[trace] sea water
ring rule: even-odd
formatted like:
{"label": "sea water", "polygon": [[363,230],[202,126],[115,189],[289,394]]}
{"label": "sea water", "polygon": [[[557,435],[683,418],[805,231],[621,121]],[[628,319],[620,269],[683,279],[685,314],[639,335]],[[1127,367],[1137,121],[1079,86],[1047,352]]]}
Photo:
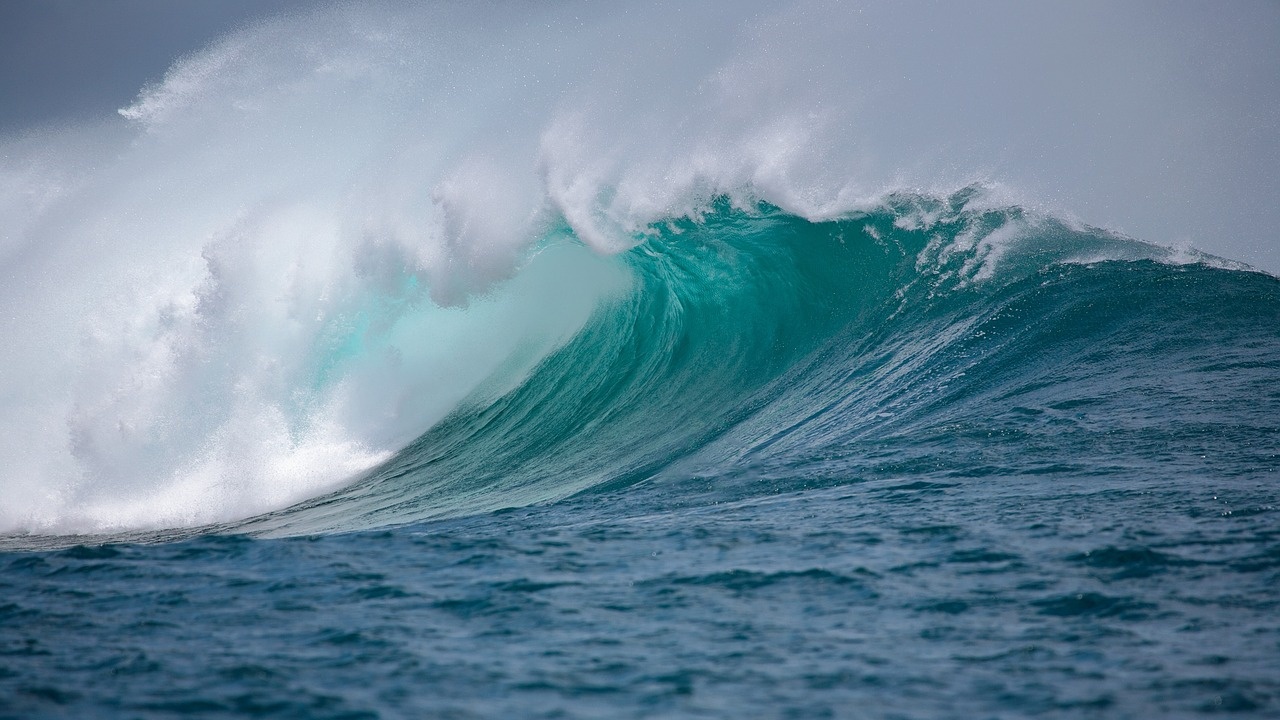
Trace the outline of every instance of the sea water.
{"label": "sea water", "polygon": [[[519,24],[489,29],[513,43],[464,63],[475,18],[424,14],[404,33],[396,13],[345,8],[251,27],[180,63],[121,113],[131,124],[48,131],[9,142],[5,265],[0,563],[0,715],[7,717],[1111,717],[1272,716],[1280,707],[1280,498],[1280,279],[1208,253],[1144,242],[1055,213],[986,181],[944,189],[857,182],[857,169],[822,158],[834,136],[806,113],[776,115],[744,96],[764,69],[729,61],[688,116],[623,123],[616,144],[599,143],[612,114],[521,88],[535,80],[590,88],[601,79],[561,56],[528,54],[542,37]],[[477,111],[509,106],[508,93],[530,101],[510,118]],[[522,79],[506,54],[540,59]],[[300,27],[303,40],[280,42],[281,30]]]}

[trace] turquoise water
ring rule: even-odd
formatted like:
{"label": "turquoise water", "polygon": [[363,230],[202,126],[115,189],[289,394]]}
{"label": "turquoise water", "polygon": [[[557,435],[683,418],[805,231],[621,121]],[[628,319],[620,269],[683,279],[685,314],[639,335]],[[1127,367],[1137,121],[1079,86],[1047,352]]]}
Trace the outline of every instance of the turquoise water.
{"label": "turquoise water", "polygon": [[[399,717],[1188,717],[1220,712],[1267,718],[1280,711],[1280,492],[1280,280],[1215,258],[1175,252],[1012,206],[993,206],[973,187],[947,197],[905,193],[828,221],[804,220],[765,203],[746,207],[721,199],[638,231],[632,250],[589,259],[567,221],[548,224],[525,271],[569,286],[585,275],[610,278],[581,326],[553,347],[517,347],[502,369],[416,439],[340,488],[277,511],[212,525],[98,535],[10,534],[0,555],[0,715],[7,717]],[[435,312],[408,269],[323,334],[299,374],[311,389],[332,382],[362,355],[405,344],[420,314]]]}

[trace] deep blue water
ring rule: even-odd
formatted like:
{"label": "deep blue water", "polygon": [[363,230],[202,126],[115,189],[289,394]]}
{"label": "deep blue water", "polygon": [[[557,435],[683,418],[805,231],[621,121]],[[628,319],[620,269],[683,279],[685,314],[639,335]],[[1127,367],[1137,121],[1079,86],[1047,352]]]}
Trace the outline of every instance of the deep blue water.
{"label": "deep blue water", "polygon": [[[630,279],[627,292],[601,303],[587,325],[512,389],[478,394],[389,460],[338,491],[271,514],[211,527],[106,536],[8,536],[0,557],[0,712],[4,717],[698,717],[1189,717],[1218,712],[1273,718],[1280,709],[1280,280],[1207,257],[1190,257],[1010,208],[981,208],[968,190],[947,198],[898,195],[876,210],[814,223],[766,205],[747,209],[715,201],[703,216],[656,225],[611,262]],[[381,350],[367,332],[320,347],[325,372],[339,373],[352,354]],[[547,231],[542,250],[576,245],[563,224]],[[404,313],[403,282],[380,307]]]}

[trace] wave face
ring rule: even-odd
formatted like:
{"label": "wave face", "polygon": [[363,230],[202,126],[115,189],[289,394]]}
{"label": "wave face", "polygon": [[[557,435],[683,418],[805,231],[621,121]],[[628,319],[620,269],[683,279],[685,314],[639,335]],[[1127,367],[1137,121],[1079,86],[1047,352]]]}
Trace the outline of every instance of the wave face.
{"label": "wave face", "polygon": [[[1269,276],[1199,263],[1173,264],[1170,253],[1101,231],[1075,228],[1013,208],[972,208],[981,191],[971,187],[946,199],[900,195],[857,217],[815,223],[766,205],[744,209],[719,200],[696,219],[671,220],[616,260],[631,276],[629,292],[604,302],[577,336],[544,359],[518,387],[499,397],[484,395],[469,401],[367,477],[338,493],[247,525],[257,531],[286,532],[368,528],[554,500],[585,491],[619,490],[639,481],[678,483],[677,502],[730,502],[764,492],[813,488],[897,475],[1107,474],[1168,470],[1170,462],[1225,443],[1238,447],[1241,468],[1273,463],[1280,341],[1280,283]],[[573,242],[567,227],[546,242]]]}
{"label": "wave face", "polygon": [[[336,7],[259,23],[181,60],[108,123],[36,129],[3,142],[0,335],[17,340],[0,347],[0,533],[73,535],[215,527],[287,533],[367,528],[542,502],[659,479],[712,477],[720,500],[759,487],[844,482],[889,468],[930,468],[944,450],[983,468],[992,446],[1034,454],[1038,468],[1065,467],[1127,432],[1156,448],[1183,424],[1242,435],[1261,463],[1274,448],[1275,280],[1189,249],[1172,251],[1085,226],[977,172],[999,149],[974,131],[954,154],[961,131],[902,121],[893,98],[930,94],[888,84],[875,56],[917,67],[892,49],[902,31],[896,9],[854,13],[820,3],[751,7],[730,19],[715,2],[608,11],[570,4],[500,13],[461,7]],[[1087,406],[1106,410],[1105,429],[1089,424]],[[1224,417],[1220,397],[1238,398],[1236,415]],[[1094,470],[1120,462],[1104,452]]]}

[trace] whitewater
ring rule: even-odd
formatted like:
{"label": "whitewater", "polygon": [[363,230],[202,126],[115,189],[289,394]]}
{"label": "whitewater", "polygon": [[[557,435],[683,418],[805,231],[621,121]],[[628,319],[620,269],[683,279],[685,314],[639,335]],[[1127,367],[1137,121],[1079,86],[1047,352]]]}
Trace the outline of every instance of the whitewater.
{"label": "whitewater", "polygon": [[[1151,199],[1177,184],[1136,169],[1145,146],[1079,166],[1082,79],[1121,110],[1151,99],[1083,68],[1061,72],[1031,49],[1069,27],[1094,32],[1079,12],[999,6],[1012,35],[954,8],[841,3],[625,5],[333,5],[256,21],[179,60],[110,118],[36,126],[0,139],[0,463],[0,716],[525,717],[1188,717],[1224,711],[1265,718],[1280,708],[1280,514],[1280,280],[1197,237],[1204,227]],[[1129,61],[1125,9],[1110,11],[1098,66]],[[1132,237],[1116,221],[1186,230],[1175,237]],[[999,110],[1010,82],[1042,109]],[[1028,127],[1068,149],[1042,152]],[[1120,194],[1118,177],[1152,184]]]}

